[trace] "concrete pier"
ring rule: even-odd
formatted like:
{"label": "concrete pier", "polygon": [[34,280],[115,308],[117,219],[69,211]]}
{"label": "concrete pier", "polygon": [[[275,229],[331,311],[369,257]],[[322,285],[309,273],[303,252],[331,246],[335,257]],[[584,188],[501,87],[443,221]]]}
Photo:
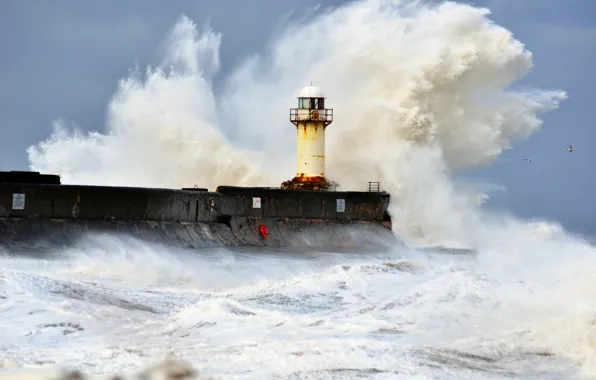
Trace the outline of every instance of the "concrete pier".
{"label": "concrete pier", "polygon": [[15,177],[0,174],[0,210],[0,245],[14,247],[70,245],[85,234],[102,232],[121,233],[138,237],[144,240],[185,247],[247,246],[294,247],[369,247],[386,244],[395,239],[390,229],[391,223],[387,212],[390,196],[383,192],[347,192],[290,190],[220,186],[213,192],[202,189],[172,189],[69,185],[62,185],[53,177],[36,177],[41,181],[45,178],[51,183],[12,182]]}

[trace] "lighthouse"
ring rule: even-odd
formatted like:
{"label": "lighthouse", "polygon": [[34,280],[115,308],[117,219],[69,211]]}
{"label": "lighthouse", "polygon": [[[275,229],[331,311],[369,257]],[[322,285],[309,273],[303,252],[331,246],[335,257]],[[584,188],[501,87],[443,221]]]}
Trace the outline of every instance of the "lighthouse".
{"label": "lighthouse", "polygon": [[290,108],[290,122],[296,126],[297,138],[297,175],[291,180],[282,183],[281,188],[289,190],[326,190],[330,187],[330,183],[325,177],[325,129],[333,120],[333,109],[325,108],[325,98],[320,88],[311,85],[304,88],[300,91],[298,99],[298,108]]}

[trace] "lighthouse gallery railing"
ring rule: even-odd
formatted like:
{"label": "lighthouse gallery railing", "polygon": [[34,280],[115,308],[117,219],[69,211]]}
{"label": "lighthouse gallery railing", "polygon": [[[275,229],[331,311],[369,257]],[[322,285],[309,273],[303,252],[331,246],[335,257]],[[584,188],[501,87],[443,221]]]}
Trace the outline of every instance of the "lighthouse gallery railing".
{"label": "lighthouse gallery railing", "polygon": [[290,110],[290,121],[294,123],[300,121],[320,121],[329,122],[329,123],[333,121],[333,109],[304,109],[294,108]]}

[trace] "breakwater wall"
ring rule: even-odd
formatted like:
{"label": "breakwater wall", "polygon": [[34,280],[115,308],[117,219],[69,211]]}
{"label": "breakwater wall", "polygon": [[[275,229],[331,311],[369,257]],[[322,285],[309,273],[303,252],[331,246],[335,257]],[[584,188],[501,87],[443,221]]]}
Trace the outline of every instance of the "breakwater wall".
{"label": "breakwater wall", "polygon": [[11,246],[35,242],[39,245],[71,244],[85,234],[101,232],[121,233],[138,237],[146,240],[187,247],[225,246],[326,247],[349,247],[374,246],[392,240],[389,217],[387,213],[390,197],[384,192],[324,192],[221,186],[213,192],[198,188],[188,189],[170,189],[50,184],[5,182],[0,184],[0,245]]}

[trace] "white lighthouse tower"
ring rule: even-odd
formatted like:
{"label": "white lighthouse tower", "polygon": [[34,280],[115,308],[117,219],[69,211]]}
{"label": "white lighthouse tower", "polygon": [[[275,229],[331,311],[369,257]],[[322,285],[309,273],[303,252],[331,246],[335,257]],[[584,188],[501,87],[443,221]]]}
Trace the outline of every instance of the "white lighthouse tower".
{"label": "white lighthouse tower", "polygon": [[325,128],[333,122],[333,109],[325,109],[325,97],[319,88],[311,85],[301,89],[298,99],[298,108],[290,108],[290,121],[297,127],[297,175],[292,180],[282,183],[282,189],[325,190],[329,189],[329,183],[325,177]]}

